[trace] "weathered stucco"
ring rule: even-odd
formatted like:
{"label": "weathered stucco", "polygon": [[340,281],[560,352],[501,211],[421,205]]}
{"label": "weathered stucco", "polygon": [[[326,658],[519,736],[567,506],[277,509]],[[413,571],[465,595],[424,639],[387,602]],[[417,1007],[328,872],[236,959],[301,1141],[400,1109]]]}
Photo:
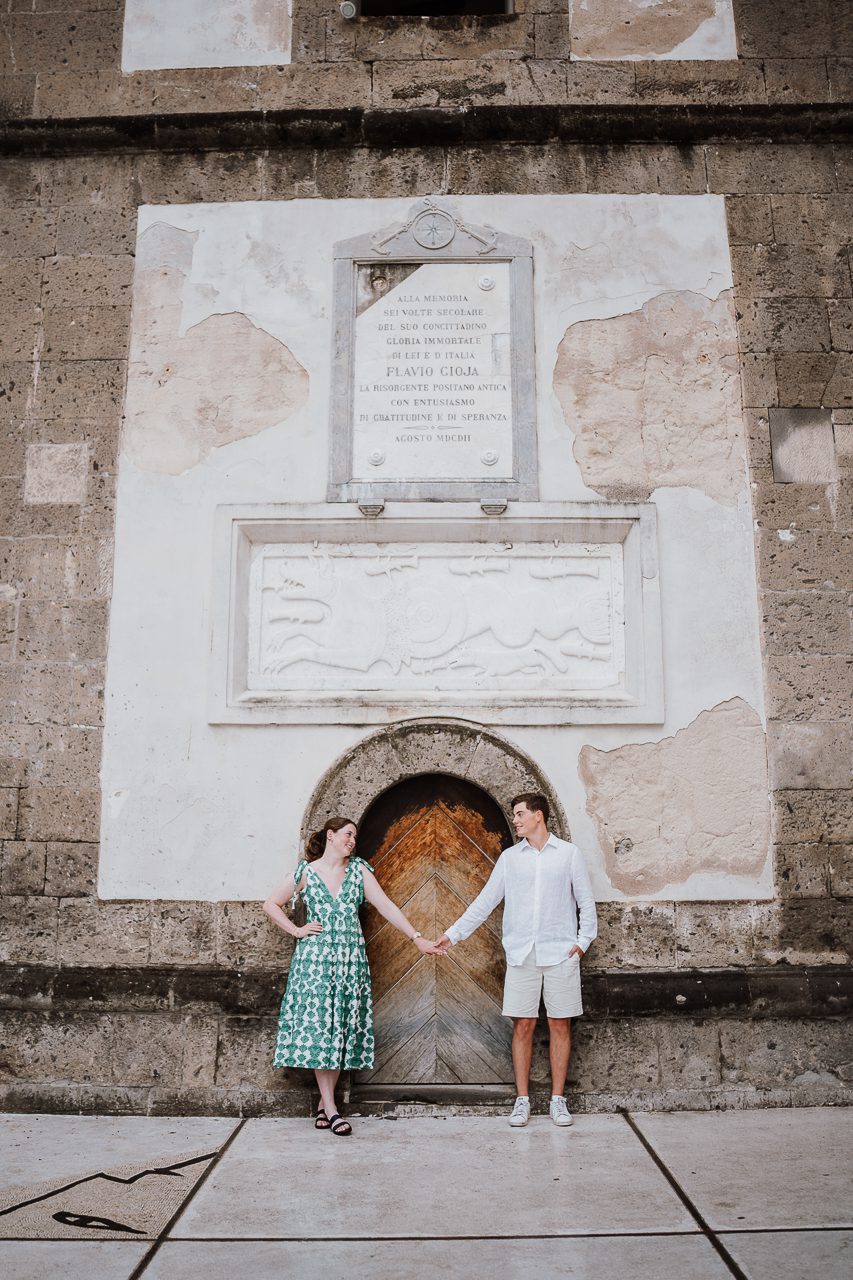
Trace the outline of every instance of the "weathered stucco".
{"label": "weathered stucco", "polygon": [[131,349],[124,441],[124,453],[139,469],[176,476],[201,462],[211,450],[262,431],[289,417],[306,401],[308,393],[308,374],[283,343],[240,313],[211,314],[181,334],[182,295],[196,237],[172,227],[154,226],[140,238],[141,246],[147,239],[134,290],[134,333],[138,336]]}
{"label": "weathered stucco", "polygon": [[736,57],[730,0],[570,0],[572,55],[579,58],[598,59],[650,59],[668,56],[707,58]]}
{"label": "weathered stucco", "polygon": [[644,500],[659,486],[687,486],[700,489],[719,502],[733,503],[744,489],[745,469],[736,332],[729,292],[713,300],[692,292],[660,293],[634,312],[609,318],[582,321],[569,327],[559,347],[553,384],[568,424],[575,434],[574,453],[586,483],[611,500]]}
{"label": "weathered stucco", "polygon": [[291,5],[283,0],[164,0],[126,0],[122,60],[122,70],[194,67],[261,66],[290,62]]}
{"label": "weathered stucco", "polygon": [[613,884],[624,892],[641,895],[682,883],[698,871],[757,876],[767,860],[770,834],[765,736],[758,714],[739,698],[702,713],[684,729],[658,742],[630,745],[606,751],[584,746],[579,756],[579,772],[586,789],[586,807],[596,826],[607,872]]}

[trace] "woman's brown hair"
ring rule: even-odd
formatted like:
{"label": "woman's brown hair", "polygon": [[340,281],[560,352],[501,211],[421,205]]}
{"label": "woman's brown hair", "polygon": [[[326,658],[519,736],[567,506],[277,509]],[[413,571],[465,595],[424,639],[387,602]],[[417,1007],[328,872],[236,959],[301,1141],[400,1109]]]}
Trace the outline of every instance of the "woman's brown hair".
{"label": "woman's brown hair", "polygon": [[340,816],[334,816],[327,820],[321,829],[311,835],[306,843],[305,852],[305,861],[311,862],[321,857],[325,850],[327,831],[337,832],[347,825],[357,826],[351,818]]}

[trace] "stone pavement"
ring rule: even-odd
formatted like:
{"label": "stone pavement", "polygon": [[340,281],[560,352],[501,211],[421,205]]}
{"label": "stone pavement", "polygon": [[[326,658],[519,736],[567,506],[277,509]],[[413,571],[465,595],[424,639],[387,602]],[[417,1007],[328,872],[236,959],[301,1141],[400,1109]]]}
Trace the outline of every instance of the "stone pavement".
{"label": "stone pavement", "polygon": [[314,1130],[307,1119],[280,1119],[0,1116],[0,1274],[6,1280],[136,1280],[233,1280],[296,1276],[303,1280],[409,1280],[557,1280],[629,1275],[635,1280],[723,1280],[731,1275],[757,1280],[847,1280],[853,1273],[853,1110],[827,1109],[579,1116],[570,1130],[558,1130],[540,1115],[521,1131],[494,1117],[353,1118],[354,1136],[342,1140]]}

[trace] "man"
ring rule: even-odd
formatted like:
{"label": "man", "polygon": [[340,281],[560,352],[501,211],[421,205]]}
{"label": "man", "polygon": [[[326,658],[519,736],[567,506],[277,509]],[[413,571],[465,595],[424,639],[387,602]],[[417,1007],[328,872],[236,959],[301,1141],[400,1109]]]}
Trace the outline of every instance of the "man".
{"label": "man", "polygon": [[549,804],[544,796],[525,792],[512,800],[512,821],[519,842],[501,854],[486,885],[460,918],[448,928],[437,944],[444,952],[473,933],[505,898],[503,940],[507,963],[502,1014],[513,1019],[512,1053],[517,1097],[508,1123],[515,1128],[527,1125],[530,1116],[529,1081],[533,1040],[543,990],[549,1026],[549,1049],[552,1091],[549,1115],[556,1126],[565,1127],[574,1123],[564,1097],[571,1047],[570,1020],[582,1014],[580,960],[597,934],[597,915],[589,877],[579,848],[548,833]]}

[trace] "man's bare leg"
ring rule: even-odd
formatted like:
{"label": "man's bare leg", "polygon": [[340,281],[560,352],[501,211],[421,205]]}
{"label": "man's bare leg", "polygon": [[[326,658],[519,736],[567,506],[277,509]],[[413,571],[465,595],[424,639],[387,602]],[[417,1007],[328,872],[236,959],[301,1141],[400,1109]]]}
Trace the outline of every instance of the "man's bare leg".
{"label": "man's bare leg", "polygon": [[517,1096],[524,1097],[529,1096],[529,1080],[532,1057],[533,1038],[536,1025],[536,1018],[513,1018],[512,1055]]}
{"label": "man's bare leg", "polygon": [[571,1033],[570,1018],[549,1018],[549,1053],[553,1098],[564,1095],[571,1050]]}

